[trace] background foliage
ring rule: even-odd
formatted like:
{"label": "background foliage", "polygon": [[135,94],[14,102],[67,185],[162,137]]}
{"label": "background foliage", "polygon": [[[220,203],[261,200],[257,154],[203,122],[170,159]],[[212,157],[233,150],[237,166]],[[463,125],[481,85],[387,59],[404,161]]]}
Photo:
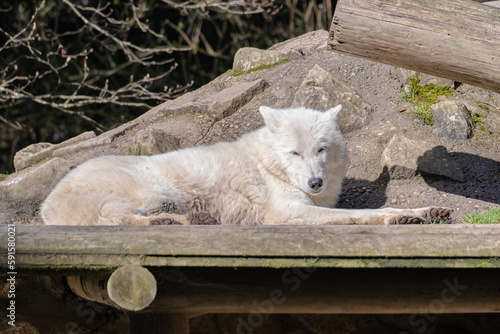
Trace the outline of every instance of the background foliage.
{"label": "background foliage", "polygon": [[0,173],[13,171],[12,159],[16,151],[32,143],[45,141],[57,143],[91,129],[99,133],[136,117],[156,105],[202,85],[231,68],[233,56],[239,48],[247,46],[266,48],[280,41],[317,29],[328,29],[336,0],[258,0],[254,1],[234,0],[132,0],[128,1],[64,0],[18,0],[0,2]]}

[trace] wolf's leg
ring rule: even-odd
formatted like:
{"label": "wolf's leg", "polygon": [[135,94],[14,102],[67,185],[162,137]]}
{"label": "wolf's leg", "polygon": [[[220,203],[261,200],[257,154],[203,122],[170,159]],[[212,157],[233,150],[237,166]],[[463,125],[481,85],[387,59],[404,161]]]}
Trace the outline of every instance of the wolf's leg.
{"label": "wolf's leg", "polygon": [[401,209],[393,208],[371,209],[332,209],[314,206],[300,205],[300,207],[292,208],[289,221],[284,221],[283,224],[292,224],[331,225],[352,224],[375,225],[404,224],[417,224],[441,221],[448,219],[452,210],[448,208],[434,207],[429,207],[414,209]]}

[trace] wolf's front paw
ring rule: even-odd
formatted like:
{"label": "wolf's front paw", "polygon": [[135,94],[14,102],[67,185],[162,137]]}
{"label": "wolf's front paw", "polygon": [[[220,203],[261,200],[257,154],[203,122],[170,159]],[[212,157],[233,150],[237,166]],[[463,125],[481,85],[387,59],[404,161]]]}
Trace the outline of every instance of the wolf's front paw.
{"label": "wolf's front paw", "polygon": [[426,220],[428,223],[435,222],[441,222],[446,221],[450,219],[450,216],[453,211],[451,208],[439,207],[429,207],[423,209],[426,210],[425,216]]}
{"label": "wolf's front paw", "polygon": [[402,213],[394,214],[387,218],[385,222],[387,224],[422,224],[429,223],[448,221],[453,210],[449,208],[439,207],[426,207],[424,208],[403,210]]}
{"label": "wolf's front paw", "polygon": [[426,222],[424,218],[422,217],[404,214],[399,214],[401,215],[397,215],[390,217],[389,216],[387,220],[386,218],[385,224],[390,225],[396,225],[417,224],[422,224]]}
{"label": "wolf's front paw", "polygon": [[151,219],[150,221],[150,225],[183,225],[182,223],[171,218],[157,218],[155,219]]}
{"label": "wolf's front paw", "polygon": [[190,224],[193,225],[220,225],[220,222],[215,218],[211,216],[207,213],[200,212],[198,213],[194,213],[190,215]]}

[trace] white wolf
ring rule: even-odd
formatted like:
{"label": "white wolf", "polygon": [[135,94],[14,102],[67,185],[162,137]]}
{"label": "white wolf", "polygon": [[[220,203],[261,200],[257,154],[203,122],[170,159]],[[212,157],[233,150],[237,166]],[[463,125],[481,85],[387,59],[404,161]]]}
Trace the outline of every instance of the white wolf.
{"label": "white wolf", "polygon": [[105,156],[90,160],[81,165],[64,177],[47,198],[42,207],[41,213],[45,224],[72,225],[140,225],[174,223],[189,224],[208,216],[210,222],[217,220],[222,224],[271,224],[275,225],[298,224],[383,224],[416,223],[443,219],[450,215],[450,210],[445,208],[395,209],[391,208],[350,210],[333,208],[337,201],[348,161],[348,151],[337,125],[336,119],[342,105],[323,112],[303,108],[277,109],[261,106],[260,111],[266,126],[231,143],[223,142],[210,146],[190,148],[151,156]]}

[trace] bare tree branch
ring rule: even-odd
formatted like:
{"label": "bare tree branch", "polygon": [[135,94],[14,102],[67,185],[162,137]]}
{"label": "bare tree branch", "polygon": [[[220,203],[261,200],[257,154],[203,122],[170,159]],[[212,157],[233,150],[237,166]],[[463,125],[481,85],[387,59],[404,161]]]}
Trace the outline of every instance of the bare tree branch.
{"label": "bare tree branch", "polygon": [[[164,43],[153,47],[143,46],[117,36],[117,31],[127,32],[135,27],[147,36],[166,41],[165,37],[152,29],[142,21],[145,11],[144,2],[139,1],[137,6],[131,1],[130,6],[132,15],[123,19],[114,17],[109,3],[92,7],[81,6],[70,0],[61,0],[63,4],[82,22],[81,26],[73,30],[59,32],[46,30],[49,27],[37,28],[37,20],[46,4],[45,0],[42,0],[24,26],[19,31],[12,33],[0,28],[0,33],[6,37],[6,41],[0,48],[0,56],[6,55],[7,63],[0,70],[0,110],[7,110],[24,101],[28,101],[81,118],[90,123],[99,131],[104,131],[105,127],[82,111],[94,105],[111,105],[144,109],[177,96],[193,84],[178,85],[174,88],[151,89],[175,69],[177,64],[155,75],[147,74],[138,80],[131,76],[129,81],[118,86],[114,77],[119,75],[128,68],[162,66],[173,62],[173,58],[165,58],[164,55],[177,51],[192,51],[192,46],[186,44],[175,47]],[[101,69],[95,68],[95,63],[89,68],[89,57],[96,57],[94,49],[90,47],[70,54],[64,44],[68,43],[74,49],[71,39],[81,36],[88,31],[94,31],[93,42],[112,53],[122,52],[127,60],[111,67]],[[20,132],[23,128],[19,122],[10,120],[2,116],[0,121]],[[50,88],[46,85],[53,81],[54,77],[56,87]],[[28,64],[32,71],[23,66],[21,71],[19,64]],[[109,58],[109,62],[114,64],[114,59]],[[155,55],[161,55],[157,60]]]}
{"label": "bare tree branch", "polygon": [[165,3],[174,8],[180,8],[186,10],[199,10],[203,11],[212,10],[233,15],[250,15],[264,12],[268,8],[273,6],[273,0],[260,2],[254,1],[250,2],[241,0],[231,0],[227,1],[215,0],[191,0],[185,1],[165,0],[161,0]]}

